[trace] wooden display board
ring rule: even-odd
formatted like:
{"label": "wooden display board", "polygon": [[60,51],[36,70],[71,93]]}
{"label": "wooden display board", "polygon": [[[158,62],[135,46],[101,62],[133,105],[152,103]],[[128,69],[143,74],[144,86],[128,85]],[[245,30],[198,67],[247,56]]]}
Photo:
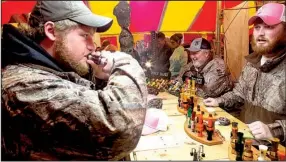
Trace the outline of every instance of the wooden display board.
{"label": "wooden display board", "polygon": [[[167,131],[160,131],[156,133],[145,136],[141,136],[145,138],[141,138],[137,148],[131,153],[131,160],[138,161],[147,160],[152,161],[156,160],[161,161],[176,161],[180,160],[185,161],[192,160],[193,158],[190,154],[191,148],[197,148],[202,144],[189,136],[184,129],[186,120],[186,116],[179,112],[177,105],[178,101],[177,97],[172,95],[165,92],[161,93],[157,96],[163,98],[163,105],[162,109],[168,114],[169,122]],[[212,161],[216,161],[235,160],[236,155],[229,155],[228,148],[230,145],[230,133],[232,129],[230,125],[226,126],[220,125],[215,125],[215,127],[220,133],[223,137],[221,138],[225,139],[222,144],[220,144],[209,146],[203,143],[206,156],[203,160]],[[228,118],[232,122],[238,122],[238,131],[244,133],[244,138],[254,138],[249,132],[247,125],[222,109],[218,107],[213,108],[203,107],[205,105],[201,104],[203,108],[207,110],[214,109],[215,117],[224,117]],[[285,152],[285,147],[279,144],[278,150],[283,153]],[[258,150],[252,150],[255,152],[256,151],[256,158],[254,153],[254,159],[256,159],[259,154]],[[211,111],[206,111],[206,115]],[[200,100],[198,103],[202,103]],[[157,136],[153,138],[151,136]],[[251,148],[255,149],[255,147]]]}
{"label": "wooden display board", "polygon": [[188,113],[182,108],[177,105],[177,110],[181,113],[185,115]]}
{"label": "wooden display board", "polygon": [[196,132],[192,132],[190,128],[189,129],[187,119],[184,124],[184,129],[187,135],[193,139],[201,143],[209,146],[214,145],[222,144],[223,142],[223,140],[216,131],[214,132],[212,137],[212,141],[208,141],[207,138],[207,133],[204,129],[203,133],[203,137],[198,137],[198,134]]}

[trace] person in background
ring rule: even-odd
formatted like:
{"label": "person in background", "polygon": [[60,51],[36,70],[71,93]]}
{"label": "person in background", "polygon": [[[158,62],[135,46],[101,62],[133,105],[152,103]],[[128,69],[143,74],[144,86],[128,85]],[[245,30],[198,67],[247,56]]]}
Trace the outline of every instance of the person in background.
{"label": "person in background", "polygon": [[169,71],[170,64],[169,59],[172,54],[172,49],[166,44],[165,35],[164,33],[160,32],[159,31],[156,35],[157,39],[157,50],[155,54],[151,56],[153,57],[151,59],[152,67],[152,71],[164,73],[168,73]]}
{"label": "person in background", "polygon": [[141,53],[145,52],[147,50],[145,46],[145,41],[143,40],[139,40],[137,41],[136,41],[135,45],[135,49],[138,53],[141,57]]}
{"label": "person in background", "polygon": [[175,33],[174,35],[175,35],[180,39],[180,43],[182,46],[183,40],[183,34],[179,33]]}
{"label": "person in background", "polygon": [[148,52],[147,52],[148,50],[145,45],[145,41],[143,40],[138,40],[140,41],[136,41],[134,49],[138,52],[139,59],[137,59],[141,61],[140,62],[141,67],[144,67],[145,63],[147,62],[149,57],[148,56]]}
{"label": "person in background", "polygon": [[[147,91],[145,74],[135,59],[125,53],[119,52],[111,53],[107,51],[95,52],[96,47],[93,40],[94,32],[103,32],[109,29],[113,19],[93,14],[83,1],[37,1],[27,24],[21,24],[18,29],[9,24],[3,25],[2,40],[2,62],[1,66],[2,74],[2,96],[1,119],[2,123],[1,148],[2,160],[50,160],[54,161],[67,160],[120,160],[129,155],[136,146],[140,138],[145,118],[147,103]],[[94,59],[90,60],[90,54]]]}
{"label": "person in background", "polygon": [[233,84],[230,75],[230,73],[224,61],[220,58],[214,58],[210,43],[206,39],[202,38],[197,38],[193,40],[188,49],[190,52],[190,56],[192,60],[188,65],[184,68],[176,79],[182,83],[186,78],[190,78],[194,77],[199,79],[203,82],[197,84],[197,95],[204,98],[209,97],[217,97],[231,90],[232,90]]}
{"label": "person in background", "polygon": [[187,64],[188,58],[187,54],[188,53],[184,52],[184,47],[181,45],[182,37],[181,37],[177,34],[175,34],[170,37],[170,45],[174,50],[169,60],[170,62],[170,66],[169,70],[171,73],[171,79],[172,79],[176,78],[179,74],[182,68],[183,70]]}
{"label": "person in background", "polygon": [[205,106],[231,106],[237,103],[244,103],[244,108],[241,114],[241,120],[248,124],[249,129],[257,140],[265,140],[275,137],[279,138],[281,143],[285,146],[286,134],[286,111],[285,96],[286,50],[286,30],[285,9],[285,5],[276,3],[267,3],[260,8],[255,15],[249,19],[249,25],[254,25],[253,36],[251,44],[254,52],[251,54],[246,56],[247,63],[243,69],[239,79],[233,90],[217,98],[209,98],[204,100]]}
{"label": "person in background", "polygon": [[190,51],[187,49],[190,48],[190,43],[185,43],[183,44],[184,50],[187,54],[188,56],[188,63],[187,61],[188,65],[192,60],[191,59]]}

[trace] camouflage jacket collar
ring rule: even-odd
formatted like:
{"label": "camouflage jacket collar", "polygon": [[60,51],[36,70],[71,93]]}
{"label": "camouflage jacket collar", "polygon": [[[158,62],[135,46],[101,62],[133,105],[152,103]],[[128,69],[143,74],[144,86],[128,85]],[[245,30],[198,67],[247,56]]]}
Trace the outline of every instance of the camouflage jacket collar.
{"label": "camouflage jacket collar", "polygon": [[253,65],[253,67],[254,67],[266,73],[270,71],[278,65],[281,61],[285,59],[286,55],[286,48],[285,48],[276,55],[278,56],[273,59],[268,61],[266,61],[261,67],[260,63],[262,56],[256,53],[253,53],[247,56],[245,56],[245,59]]}
{"label": "camouflage jacket collar", "polygon": [[214,60],[215,58],[212,57],[208,59],[201,67],[197,69],[198,73],[204,73],[208,72],[211,67],[209,66],[211,66],[210,62]]}
{"label": "camouflage jacket collar", "polygon": [[25,63],[21,65],[23,65],[36,69],[37,69],[49,72],[63,79],[68,80],[72,82],[86,87],[90,87],[90,88],[95,90],[100,89],[101,89],[106,86],[107,82],[93,77],[91,79],[87,79],[80,76],[77,73],[73,72],[60,72],[55,70],[48,67],[43,66],[35,64],[27,63]]}

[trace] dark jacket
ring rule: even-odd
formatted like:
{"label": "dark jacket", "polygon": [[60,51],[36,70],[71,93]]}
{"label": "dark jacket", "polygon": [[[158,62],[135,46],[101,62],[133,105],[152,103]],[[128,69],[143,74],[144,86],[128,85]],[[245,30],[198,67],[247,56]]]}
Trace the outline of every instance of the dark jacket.
{"label": "dark jacket", "polygon": [[155,54],[153,55],[151,59],[152,65],[152,71],[164,73],[169,72],[170,63],[169,59],[173,53],[171,48],[166,44],[162,47],[163,48],[157,50]]}

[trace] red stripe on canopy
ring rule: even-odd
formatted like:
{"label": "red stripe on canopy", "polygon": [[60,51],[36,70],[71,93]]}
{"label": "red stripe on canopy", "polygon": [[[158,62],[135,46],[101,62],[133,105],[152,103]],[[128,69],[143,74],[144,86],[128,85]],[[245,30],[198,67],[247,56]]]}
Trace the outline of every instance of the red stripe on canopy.
{"label": "red stripe on canopy", "polygon": [[222,9],[232,8],[238,5],[242,2],[244,1],[242,0],[238,0],[234,1],[222,1]]}
{"label": "red stripe on canopy", "polygon": [[161,17],[163,9],[164,9],[165,1],[130,1],[131,14],[131,18],[130,31],[133,32],[139,32],[152,31],[156,31],[160,22]]}
{"label": "red stripe on canopy", "polygon": [[205,1],[205,2],[200,13],[197,14],[199,14],[197,17],[197,18],[194,23],[189,30],[190,31],[215,31],[216,18],[216,14],[213,13],[216,13],[216,1]]}
{"label": "red stripe on canopy", "polygon": [[[31,12],[33,8],[37,1],[4,1],[6,2],[2,2],[2,21],[1,25],[2,24],[7,24],[9,21],[12,15],[17,14],[26,14]],[[83,2],[88,6],[88,2],[86,1]]]}
{"label": "red stripe on canopy", "polygon": [[101,44],[104,40],[108,40],[110,43],[111,44],[117,47],[118,49],[119,45],[117,43],[117,37],[115,36],[105,36],[100,38]]}
{"label": "red stripe on canopy", "polygon": [[4,1],[6,2],[2,2],[2,20],[2,24],[4,24],[8,23],[12,15],[16,14],[20,14],[27,13],[31,12],[33,8],[36,3],[36,1]]}
{"label": "red stripe on canopy", "polygon": [[[217,2],[215,1],[205,1],[204,6],[203,4],[202,10],[197,17],[196,21],[194,23],[188,31],[215,31],[216,25],[216,18]],[[236,6],[242,2],[243,1],[224,1],[223,0],[221,9],[227,8],[231,8]]]}

